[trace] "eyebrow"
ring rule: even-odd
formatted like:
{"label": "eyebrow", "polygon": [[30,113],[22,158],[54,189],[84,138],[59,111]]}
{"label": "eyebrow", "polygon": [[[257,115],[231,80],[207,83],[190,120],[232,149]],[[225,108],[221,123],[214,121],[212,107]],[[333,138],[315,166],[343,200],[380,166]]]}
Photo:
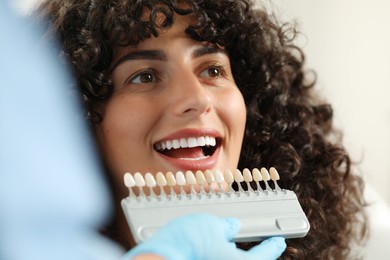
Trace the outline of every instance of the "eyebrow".
{"label": "eyebrow", "polygon": [[210,45],[206,46],[202,46],[198,48],[192,53],[192,57],[195,58],[196,58],[200,57],[204,55],[211,54],[219,53],[226,54],[226,52],[224,49],[220,48],[215,45]]}
{"label": "eyebrow", "polygon": [[[123,56],[112,66],[111,71],[112,71],[118,66],[122,63],[133,60],[151,60],[164,61],[168,60],[165,54],[162,50],[135,50],[137,51],[132,51]],[[225,50],[220,48],[215,45],[211,45],[209,46],[202,46],[194,50],[192,54],[193,59],[194,58],[198,58],[202,56],[210,54],[221,53],[226,54]]]}
{"label": "eyebrow", "polygon": [[117,66],[126,61],[137,60],[151,60],[166,61],[167,59],[166,55],[160,50],[135,50],[137,51],[132,51],[123,56],[112,66],[111,71],[113,71]]}

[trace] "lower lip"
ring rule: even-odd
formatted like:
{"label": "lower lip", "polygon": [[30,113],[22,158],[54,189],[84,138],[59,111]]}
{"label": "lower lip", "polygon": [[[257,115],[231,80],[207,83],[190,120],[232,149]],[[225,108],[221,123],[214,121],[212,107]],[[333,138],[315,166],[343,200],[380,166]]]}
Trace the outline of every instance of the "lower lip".
{"label": "lower lip", "polygon": [[203,171],[209,170],[215,168],[218,162],[218,157],[220,150],[219,146],[214,152],[213,155],[203,159],[195,160],[188,160],[173,158],[160,153],[159,154],[161,157],[176,169],[180,170],[185,171],[189,170],[194,172],[198,170]]}

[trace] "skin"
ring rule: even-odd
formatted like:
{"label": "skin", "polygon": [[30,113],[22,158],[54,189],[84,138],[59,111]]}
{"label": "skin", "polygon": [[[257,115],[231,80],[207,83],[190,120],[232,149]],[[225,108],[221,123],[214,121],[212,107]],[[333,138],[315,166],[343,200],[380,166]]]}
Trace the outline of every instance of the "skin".
{"label": "skin", "polygon": [[[221,47],[192,40],[184,31],[190,22],[189,17],[177,17],[173,27],[156,37],[148,39],[134,47],[119,47],[115,50],[111,76],[114,87],[114,94],[102,108],[103,120],[95,129],[98,143],[106,163],[114,176],[114,180],[125,197],[127,192],[123,184],[123,173],[128,172],[152,173],[183,170],[234,170],[237,166],[244,133],[246,114],[245,103],[232,75],[229,58]],[[197,148],[170,152],[169,156],[163,155],[155,148],[162,141],[193,137],[211,136],[216,138],[217,149],[209,158],[199,159],[201,150]],[[184,157],[188,159],[172,159],[172,157]],[[194,156],[199,160],[188,160]]]}

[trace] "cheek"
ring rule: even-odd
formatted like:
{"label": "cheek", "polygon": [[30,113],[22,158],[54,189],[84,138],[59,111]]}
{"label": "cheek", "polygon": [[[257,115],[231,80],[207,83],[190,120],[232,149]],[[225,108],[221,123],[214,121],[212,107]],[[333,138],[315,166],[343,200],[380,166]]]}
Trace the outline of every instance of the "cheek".
{"label": "cheek", "polygon": [[238,89],[234,89],[227,93],[221,101],[220,105],[224,112],[224,116],[225,120],[230,128],[230,131],[234,132],[238,137],[240,142],[242,141],[242,137],[244,132],[246,120],[246,108],[245,103],[243,97],[241,93]]}
{"label": "cheek", "polygon": [[113,99],[106,105],[103,120],[97,129],[96,134],[101,151],[108,167],[114,173],[122,173],[142,162],[140,158],[146,157],[144,154],[148,152],[149,144],[148,134],[151,130],[154,123],[154,118],[157,118],[154,111],[150,108],[150,104],[143,102],[137,102],[137,100],[121,99]]}
{"label": "cheek", "polygon": [[218,104],[219,108],[219,115],[225,126],[228,135],[226,140],[226,144],[228,160],[227,163],[231,169],[235,169],[237,166],[241,150],[244,133],[245,129],[246,119],[246,108],[245,103],[243,97],[241,93],[238,89],[234,88],[228,92],[218,98],[219,102]]}

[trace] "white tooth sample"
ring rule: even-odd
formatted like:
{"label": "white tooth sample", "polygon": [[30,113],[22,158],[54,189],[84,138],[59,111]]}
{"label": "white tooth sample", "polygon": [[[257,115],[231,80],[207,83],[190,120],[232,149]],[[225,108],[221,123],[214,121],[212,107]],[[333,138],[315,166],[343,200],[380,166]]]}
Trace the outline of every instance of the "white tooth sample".
{"label": "white tooth sample", "polygon": [[182,186],[186,185],[186,180],[184,175],[183,172],[179,171],[177,172],[176,173],[176,181],[177,185]]}
{"label": "white tooth sample", "polygon": [[197,142],[198,146],[205,146],[206,144],[205,138],[203,137],[197,137]]}
{"label": "white tooth sample", "polygon": [[270,180],[270,176],[268,170],[266,168],[262,167],[260,171],[262,176],[263,180],[266,181]]}
{"label": "white tooth sample", "polygon": [[156,180],[157,184],[160,188],[160,195],[165,195],[164,188],[167,184],[167,183],[166,179],[163,173],[162,172],[158,172],[156,175]]}
{"label": "white tooth sample", "polygon": [[239,190],[240,191],[244,191],[241,185],[241,182],[245,181],[244,180],[244,179],[241,173],[238,169],[235,169],[234,174],[233,172],[234,176],[234,180],[237,182]]}
{"label": "white tooth sample", "polygon": [[197,183],[198,184],[200,188],[200,192],[198,193],[202,194],[206,194],[205,193],[204,185],[207,183],[204,175],[202,171],[198,170],[195,174]]}
{"label": "white tooth sample", "polygon": [[199,185],[203,185],[206,184],[206,180],[204,175],[202,171],[196,171],[196,178],[197,182]]}
{"label": "white tooth sample", "polygon": [[134,175],[135,182],[137,187],[144,187],[146,184],[144,179],[141,173],[137,172]]}
{"label": "white tooth sample", "polygon": [[208,170],[206,170],[204,174],[205,176],[206,181],[208,184],[210,192],[213,192],[215,189],[215,187],[213,187],[213,183],[215,182],[215,179],[213,174],[212,171]]}
{"label": "white tooth sample", "polygon": [[216,139],[214,137],[210,137],[210,144],[211,146],[215,146],[216,144]]}
{"label": "white tooth sample", "polygon": [[219,188],[219,192],[223,192],[225,190],[223,184],[225,183],[224,179],[223,174],[220,170],[215,170],[214,174],[215,180],[218,185]]}
{"label": "white tooth sample", "polygon": [[196,185],[197,183],[195,176],[192,171],[186,171],[186,182],[190,185]]}
{"label": "white tooth sample", "polygon": [[124,182],[126,187],[128,188],[129,192],[129,196],[132,197],[137,197],[134,193],[132,188],[135,186],[135,181],[133,176],[128,172],[127,171],[124,175]]}
{"label": "white tooth sample", "polygon": [[235,192],[233,188],[232,189],[232,184],[234,181],[234,177],[231,171],[230,170],[226,170],[225,172],[224,170],[224,178],[226,182],[230,188],[230,190],[229,188],[230,192]]}
{"label": "white tooth sample", "polygon": [[169,150],[173,147],[172,142],[171,140],[167,140],[166,143],[166,148]]}
{"label": "white tooth sample", "polygon": [[250,184],[250,182],[254,181],[253,180],[253,178],[249,169],[245,168],[243,171],[243,176],[245,183],[246,181],[247,187],[248,192],[249,190],[253,190],[253,189]]}
{"label": "white tooth sample", "polygon": [[226,182],[230,185],[234,182],[234,178],[232,172],[230,170],[226,170],[224,173],[224,177]]}
{"label": "white tooth sample", "polygon": [[179,184],[180,188],[180,193],[181,195],[185,195],[186,193],[184,191],[184,187],[186,184],[186,180],[184,175],[183,172],[179,171],[177,172],[176,173],[176,181],[178,186]]}
{"label": "white tooth sample", "polygon": [[247,182],[251,182],[253,179],[251,173],[249,169],[245,168],[243,171],[243,177],[246,183]]}
{"label": "white tooth sample", "polygon": [[158,186],[163,187],[167,185],[167,182],[165,177],[163,173],[162,172],[158,172],[156,175],[156,181]]}
{"label": "white tooth sample", "polygon": [[269,172],[271,180],[273,180],[275,187],[275,189],[280,190],[281,190],[281,189],[277,183],[278,180],[280,180],[280,177],[277,171],[274,167],[271,167],[269,170]]}
{"label": "white tooth sample", "polygon": [[185,148],[189,147],[188,146],[187,140],[185,138],[181,138],[180,141],[180,147]]}
{"label": "white tooth sample", "polygon": [[211,183],[215,182],[214,176],[212,172],[210,170],[206,170],[204,174],[205,176],[206,182],[209,184],[213,184]]}
{"label": "white tooth sample", "polygon": [[134,175],[134,177],[135,183],[138,188],[140,196],[139,194],[140,197],[145,197],[145,192],[144,194],[143,188],[146,184],[144,179],[141,173],[137,172]]}
{"label": "white tooth sample", "polygon": [[270,179],[270,176],[268,170],[264,167],[263,166],[260,170],[263,180],[266,186],[267,191],[268,190],[272,190],[269,185],[267,181],[271,180]]}
{"label": "white tooth sample", "polygon": [[126,187],[129,188],[134,187],[135,185],[135,181],[132,175],[128,172],[127,171],[124,175],[124,182]]}
{"label": "white tooth sample", "polygon": [[176,181],[174,176],[172,172],[167,172],[166,175],[167,185],[171,187],[175,186],[176,185]]}
{"label": "white tooth sample", "polygon": [[174,176],[172,172],[167,172],[166,175],[167,184],[170,188],[170,194],[171,196],[175,196],[176,194],[174,190],[174,186],[176,185],[176,181]]}
{"label": "white tooth sample", "polygon": [[280,180],[280,177],[277,171],[274,167],[271,167],[269,170],[269,172],[271,180],[276,181]]}
{"label": "white tooth sample", "polygon": [[149,189],[149,196],[155,196],[155,194],[153,190],[154,187],[156,187],[156,181],[152,174],[148,172],[148,173],[145,174],[145,179],[146,185]]}
{"label": "white tooth sample", "polygon": [[234,172],[234,180],[238,183],[240,183],[244,181],[244,179],[241,173],[237,168]]}
{"label": "white tooth sample", "polygon": [[192,194],[196,194],[197,193],[195,189],[194,185],[197,185],[197,183],[194,173],[192,171],[188,170],[189,171],[186,171],[185,175],[187,184],[191,185],[190,186],[190,189]]}
{"label": "white tooth sample", "polygon": [[263,180],[260,172],[258,168],[254,168],[252,171],[252,175],[254,180],[255,181],[257,186],[257,190],[260,191],[261,189],[261,185],[260,187],[259,181],[262,181]]}
{"label": "white tooth sample", "polygon": [[253,178],[256,182],[261,181],[263,180],[260,172],[258,169],[259,168],[254,168],[252,171]]}
{"label": "white tooth sample", "polygon": [[190,148],[198,146],[198,144],[196,138],[192,137],[190,138],[188,138],[187,143],[188,143],[188,147]]}
{"label": "white tooth sample", "polygon": [[225,183],[224,182],[224,177],[221,171],[220,170],[216,170],[214,173],[216,182],[219,184]]}
{"label": "white tooth sample", "polygon": [[167,143],[163,142],[161,144],[161,150],[165,150],[166,148],[166,144]]}
{"label": "white tooth sample", "polygon": [[145,178],[146,184],[147,187],[152,188],[156,186],[156,181],[152,174],[148,172],[148,173],[145,174]]}

